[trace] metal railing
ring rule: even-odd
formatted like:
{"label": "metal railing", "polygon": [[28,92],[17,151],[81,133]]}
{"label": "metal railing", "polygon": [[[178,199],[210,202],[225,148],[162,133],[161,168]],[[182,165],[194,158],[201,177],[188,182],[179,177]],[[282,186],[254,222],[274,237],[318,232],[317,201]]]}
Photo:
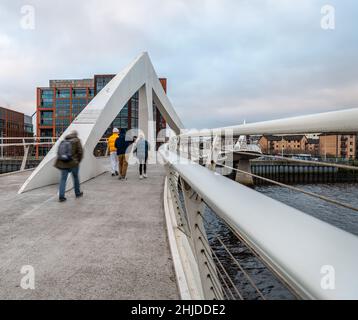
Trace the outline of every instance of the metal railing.
{"label": "metal railing", "polygon": [[[52,148],[58,140],[58,137],[0,137],[0,174],[34,169],[42,160]],[[107,139],[103,138],[98,143],[94,151],[96,157],[107,156]]]}
{"label": "metal railing", "polygon": [[[238,294],[231,283],[233,277],[228,277],[216,257],[208,243],[203,225],[204,215],[203,205],[207,205],[260,260],[294,296],[307,299],[358,298],[358,279],[354,276],[358,260],[356,253],[358,246],[358,237],[337,228],[263,195],[253,190],[226,178],[188,159],[181,157],[166,146],[159,150],[167,165],[170,190],[176,203],[178,221],[183,233],[190,239],[191,247],[197,259],[203,284],[209,287],[205,291],[205,297],[219,299],[225,297],[245,298],[242,293]],[[322,279],[321,269],[328,264],[332,265],[340,274],[340,280],[336,290],[327,290],[321,285]],[[236,258],[238,267],[247,280],[257,292],[261,292],[259,299],[265,297],[250,276],[244,269],[239,267],[240,262]],[[220,245],[225,248],[230,257],[234,258],[224,241],[219,239]],[[181,195],[180,190],[185,190]]]}
{"label": "metal railing", "polygon": [[[231,130],[231,146],[235,135],[246,134],[250,135],[269,134],[332,132],[358,132],[358,108],[342,111],[233,127],[202,131],[198,133],[187,133],[173,138],[160,151],[166,165],[168,186],[174,205],[179,231],[187,238],[198,265],[204,297],[216,299],[273,299],[271,285],[265,286],[253,271],[261,263],[260,271],[270,276],[276,287],[286,290],[284,296],[288,298],[317,299],[358,299],[358,280],[355,274],[358,258],[356,254],[358,246],[358,237],[246,187],[221,175],[216,165],[235,153],[241,156],[259,156],[251,153],[224,149],[216,139]],[[269,179],[235,167],[220,164],[221,169],[227,169],[270,182],[356,212],[358,209],[352,205]],[[357,167],[347,164],[294,159],[283,156],[268,155],[281,161],[294,162],[307,165],[334,167],[337,169],[357,171]],[[242,256],[243,252],[250,252],[250,259],[257,259],[254,264],[247,264]],[[207,210],[215,217],[211,222],[207,215]],[[229,242],[224,236],[230,233],[231,237]],[[220,230],[214,225],[220,220]],[[327,270],[331,270],[333,274],[326,274]]]}

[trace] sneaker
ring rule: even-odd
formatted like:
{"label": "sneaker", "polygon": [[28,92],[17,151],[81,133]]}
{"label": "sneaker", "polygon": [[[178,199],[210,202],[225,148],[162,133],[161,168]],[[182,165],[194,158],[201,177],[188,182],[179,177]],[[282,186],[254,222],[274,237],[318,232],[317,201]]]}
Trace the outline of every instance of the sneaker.
{"label": "sneaker", "polygon": [[140,175],[139,178],[140,179],[142,180],[143,179],[143,175]]}
{"label": "sneaker", "polygon": [[65,202],[67,200],[64,196],[63,198],[59,198],[59,202]]}
{"label": "sneaker", "polygon": [[143,175],[144,178],[147,178],[147,174],[145,172]]}
{"label": "sneaker", "polygon": [[83,196],[83,192],[80,192],[80,194],[76,195],[76,198],[79,198]]}

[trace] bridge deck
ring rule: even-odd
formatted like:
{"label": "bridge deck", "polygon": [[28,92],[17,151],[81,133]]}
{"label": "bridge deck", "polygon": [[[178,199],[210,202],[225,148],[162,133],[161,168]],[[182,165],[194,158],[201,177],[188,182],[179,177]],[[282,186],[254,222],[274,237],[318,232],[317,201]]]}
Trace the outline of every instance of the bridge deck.
{"label": "bridge deck", "polygon": [[[57,186],[52,186],[18,195],[17,191],[30,172],[0,177],[0,299],[162,299],[179,298],[167,240],[162,200],[164,173],[162,166],[156,165],[148,168],[149,179],[139,181],[135,167],[129,167],[128,181],[120,181],[107,173],[83,184],[84,197],[76,200],[72,192],[68,193],[66,203],[57,202]],[[25,290],[21,288],[20,281],[23,276],[20,272],[22,265],[32,265],[35,270],[35,290]]]}

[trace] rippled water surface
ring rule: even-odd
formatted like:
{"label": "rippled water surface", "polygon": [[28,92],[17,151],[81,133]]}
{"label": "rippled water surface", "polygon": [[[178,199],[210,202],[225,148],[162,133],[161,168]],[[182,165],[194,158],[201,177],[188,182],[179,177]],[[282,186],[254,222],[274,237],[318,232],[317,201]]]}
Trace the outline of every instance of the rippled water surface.
{"label": "rippled water surface", "polygon": [[[247,299],[288,299],[295,299],[295,297],[251,251],[241,242],[237,238],[229,229],[224,222],[219,219],[211,209],[207,207],[205,214],[205,225],[210,243],[214,251],[222,262],[230,277],[235,284],[242,298]],[[267,185],[254,187],[255,190],[270,197],[289,205],[315,217],[358,236],[358,212],[328,203],[322,200],[313,198],[307,195],[278,186]],[[352,184],[347,183],[341,184],[297,185],[297,187],[335,199],[345,203],[358,207],[358,184]],[[227,278],[224,274],[223,276],[231,290],[226,289],[227,297],[232,298],[230,291],[234,293],[234,298],[240,298]],[[227,248],[235,258],[245,272],[243,272],[235,261],[220,242],[218,238],[222,240]]]}

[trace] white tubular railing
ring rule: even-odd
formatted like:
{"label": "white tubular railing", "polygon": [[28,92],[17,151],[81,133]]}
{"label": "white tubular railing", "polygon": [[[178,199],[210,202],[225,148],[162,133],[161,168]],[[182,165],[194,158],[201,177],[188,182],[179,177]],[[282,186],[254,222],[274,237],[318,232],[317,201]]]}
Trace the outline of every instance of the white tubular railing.
{"label": "white tubular railing", "polygon": [[[7,174],[13,172],[26,170],[27,167],[29,167],[28,169],[34,169],[43,158],[50,150],[55,144],[58,139],[57,137],[2,137],[0,140],[0,162],[9,161],[15,162],[9,165],[13,166],[15,169],[7,171],[4,172]],[[107,142],[107,138],[101,138],[97,145],[104,145],[106,149]],[[29,166],[28,162],[33,159],[33,163]],[[107,150],[105,150],[104,155],[107,156],[108,154]],[[42,152],[39,152],[39,148],[43,148]],[[21,160],[21,164],[19,166],[17,162]],[[2,171],[0,167],[0,175]]]}
{"label": "white tubular railing", "polygon": [[281,203],[207,169],[169,150],[167,144],[160,148],[160,153],[169,169],[175,171],[203,200],[222,219],[262,258],[264,262],[300,296],[305,299],[358,299],[358,278],[356,274],[358,267],[358,237],[344,231],[293,208]]}
{"label": "white tubular railing", "polygon": [[218,132],[231,131],[233,135],[244,135],[267,134],[305,134],[310,133],[343,132],[358,132],[358,108],[353,108],[339,111],[335,111],[309,115],[300,116],[268,121],[245,124],[234,126],[213,129],[201,130],[198,132],[189,132],[182,135],[183,136],[209,136]]}

